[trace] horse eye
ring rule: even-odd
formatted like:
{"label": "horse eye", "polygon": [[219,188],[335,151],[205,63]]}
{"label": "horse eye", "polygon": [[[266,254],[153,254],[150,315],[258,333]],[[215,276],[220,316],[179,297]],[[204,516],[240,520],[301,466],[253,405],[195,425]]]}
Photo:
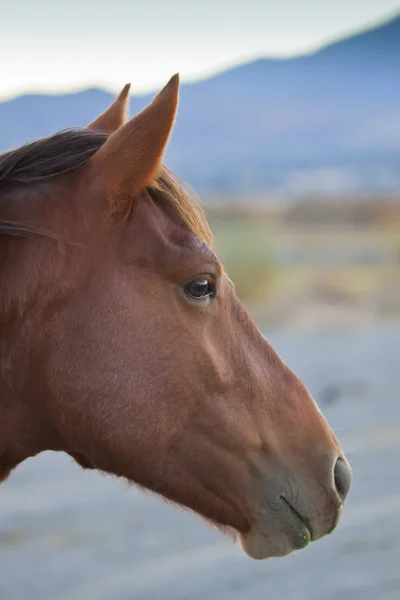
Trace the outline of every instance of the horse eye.
{"label": "horse eye", "polygon": [[195,299],[203,299],[209,296],[215,296],[215,283],[205,278],[198,279],[193,280],[186,285],[185,288],[186,293],[191,297]]}

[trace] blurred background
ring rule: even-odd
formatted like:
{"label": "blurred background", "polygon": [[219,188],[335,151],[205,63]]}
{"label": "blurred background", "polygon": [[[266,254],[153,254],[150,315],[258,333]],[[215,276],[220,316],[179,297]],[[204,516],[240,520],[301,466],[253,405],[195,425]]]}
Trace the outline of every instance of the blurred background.
{"label": "blurred background", "polygon": [[132,599],[240,600],[263,597],[290,600],[394,600],[400,597],[400,221],[400,2],[387,0],[254,0],[208,1],[177,0],[66,2],[39,0],[0,0],[0,152],[67,127],[84,126],[106,108],[127,81],[132,81],[131,115],[141,109],[177,70],[183,81],[178,119],[167,154],[167,165],[195,190],[212,223],[219,254],[259,327],[288,365],[305,381],[343,445],[354,470],[354,484],[341,524],[334,534],[287,558],[253,563],[238,547],[191,514],[148,496],[110,477],[82,471],[67,457],[47,453],[25,462],[0,489],[0,600],[123,600]]}

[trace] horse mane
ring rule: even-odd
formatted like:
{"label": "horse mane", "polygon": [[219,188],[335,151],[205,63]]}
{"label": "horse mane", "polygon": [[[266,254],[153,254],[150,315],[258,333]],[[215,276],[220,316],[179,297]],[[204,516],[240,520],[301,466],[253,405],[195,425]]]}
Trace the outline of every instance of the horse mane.
{"label": "horse mane", "polygon": [[[61,175],[76,172],[83,167],[108,138],[108,133],[86,129],[68,129],[47,137],[29,143],[0,155],[0,191],[6,187],[24,187],[48,181]],[[213,248],[213,239],[209,225],[204,213],[192,196],[183,187],[179,182],[177,177],[164,165],[156,181],[145,188],[144,193],[156,203],[173,212],[193,234]],[[32,227],[25,223],[7,221],[0,219],[0,237],[50,237],[47,233]]]}

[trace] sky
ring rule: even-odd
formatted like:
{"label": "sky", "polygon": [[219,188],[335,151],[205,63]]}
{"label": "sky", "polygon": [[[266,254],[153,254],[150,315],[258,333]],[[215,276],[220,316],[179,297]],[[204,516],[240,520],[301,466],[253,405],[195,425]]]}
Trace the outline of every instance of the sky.
{"label": "sky", "polygon": [[261,57],[283,57],[311,51],[326,43],[368,27],[400,13],[400,0],[120,0],[0,0],[0,99],[4,100],[25,92],[57,93],[91,87],[101,87],[113,92],[119,91],[126,82],[132,82],[132,92],[141,93],[156,90],[178,71],[183,81],[193,81],[238,63]]}

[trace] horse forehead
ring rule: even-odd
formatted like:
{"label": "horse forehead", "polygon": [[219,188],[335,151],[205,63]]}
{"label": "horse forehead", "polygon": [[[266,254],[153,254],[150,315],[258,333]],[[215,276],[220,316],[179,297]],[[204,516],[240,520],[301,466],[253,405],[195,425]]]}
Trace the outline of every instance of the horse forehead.
{"label": "horse forehead", "polygon": [[171,267],[172,269],[189,266],[198,263],[214,265],[219,265],[219,261],[210,246],[203,240],[190,231],[182,224],[182,226],[169,229],[166,234],[160,237],[153,250],[156,263]]}
{"label": "horse forehead", "polygon": [[180,261],[186,262],[194,259],[198,259],[206,263],[219,264],[217,257],[210,246],[193,232],[178,218],[152,203],[143,203],[132,218],[132,225],[134,232],[129,237],[128,244],[134,243],[139,254],[144,254],[150,260],[161,263]]}
{"label": "horse forehead", "polygon": [[179,247],[185,251],[201,255],[203,259],[209,262],[217,262],[217,258],[211,248],[206,242],[195,235],[195,234],[184,228],[184,230],[181,235],[176,241]]}

